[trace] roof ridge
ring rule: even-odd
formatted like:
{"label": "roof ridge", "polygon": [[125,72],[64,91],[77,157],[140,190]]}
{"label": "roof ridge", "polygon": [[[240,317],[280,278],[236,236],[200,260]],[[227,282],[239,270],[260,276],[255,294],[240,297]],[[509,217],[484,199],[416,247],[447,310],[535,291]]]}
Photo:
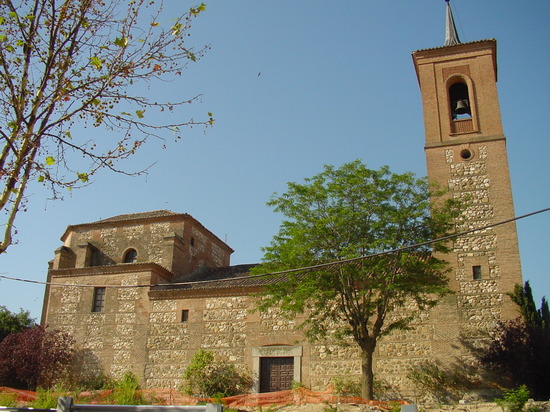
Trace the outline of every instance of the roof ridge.
{"label": "roof ridge", "polygon": [[158,209],[160,210],[122,214],[99,220],[90,223],[93,223],[91,224],[100,223],[112,222],[133,220],[148,218],[164,217],[173,216],[183,215],[185,214],[173,212],[169,210],[165,209]]}
{"label": "roof ridge", "polygon": [[413,53],[435,50],[448,48],[450,47],[454,47],[458,48],[462,46],[465,46],[479,43],[490,42],[496,42],[496,38],[486,38],[488,39],[484,39],[467,42],[463,42],[452,46],[437,46],[429,48],[425,48],[413,51]]}

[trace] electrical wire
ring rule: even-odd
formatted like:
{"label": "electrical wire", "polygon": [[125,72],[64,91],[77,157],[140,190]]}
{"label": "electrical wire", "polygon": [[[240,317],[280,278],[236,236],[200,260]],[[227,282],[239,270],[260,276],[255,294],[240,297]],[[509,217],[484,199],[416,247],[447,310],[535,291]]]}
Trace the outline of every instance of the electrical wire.
{"label": "electrical wire", "polygon": [[117,288],[135,288],[165,286],[188,286],[200,284],[244,280],[272,276],[287,274],[305,271],[309,271],[328,267],[356,262],[388,254],[400,252],[429,245],[461,236],[488,229],[513,222],[542,213],[550,211],[550,207],[484,226],[471,229],[439,238],[411,245],[376,253],[371,254],[355,258],[345,259],[304,267],[263,274],[242,276],[232,278],[184,282],[134,285],[89,285],[49,282],[40,281],[0,275],[0,279],[36,284],[53,286],[74,287],[94,287]]}

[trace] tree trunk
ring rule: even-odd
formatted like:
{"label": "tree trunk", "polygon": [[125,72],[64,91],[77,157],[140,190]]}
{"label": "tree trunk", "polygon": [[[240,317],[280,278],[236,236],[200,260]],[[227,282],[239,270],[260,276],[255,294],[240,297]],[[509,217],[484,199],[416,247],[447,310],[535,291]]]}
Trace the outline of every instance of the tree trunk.
{"label": "tree trunk", "polygon": [[362,397],[370,400],[374,399],[373,387],[374,385],[373,360],[374,346],[373,348],[363,349],[361,356],[362,366],[361,364],[362,372]]}

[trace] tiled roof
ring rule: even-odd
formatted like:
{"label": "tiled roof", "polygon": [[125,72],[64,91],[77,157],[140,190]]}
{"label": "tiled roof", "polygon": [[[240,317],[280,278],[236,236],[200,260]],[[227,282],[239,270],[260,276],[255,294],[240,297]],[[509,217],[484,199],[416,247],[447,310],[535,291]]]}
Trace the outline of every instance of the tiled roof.
{"label": "tiled roof", "polygon": [[258,264],[242,264],[240,265],[217,267],[211,267],[203,268],[187,276],[179,276],[173,280],[174,283],[183,282],[187,282],[208,281],[233,278],[248,275],[250,270]]}
{"label": "tiled roof", "polygon": [[217,239],[226,246],[231,254],[234,250],[233,249],[192,216],[186,213],[177,213],[167,210],[155,210],[157,211],[152,211],[119,215],[89,223],[84,223],[73,225],[69,225],[60,239],[64,241],[69,232],[76,229],[107,225],[114,225],[118,224],[123,225],[127,222],[147,220],[150,219],[161,219],[165,218],[168,219],[173,218],[176,220],[180,219],[193,221],[198,227],[200,227]]}
{"label": "tiled roof", "polygon": [[171,290],[175,289],[194,290],[214,289],[225,288],[250,288],[259,287],[278,282],[285,281],[290,275],[286,274],[267,276],[260,276],[258,275],[250,276],[250,270],[258,264],[244,264],[240,265],[214,268],[206,268],[190,276],[183,278],[175,278],[171,284],[165,284],[154,287],[154,290]]}
{"label": "tiled roof", "polygon": [[137,213],[118,215],[113,217],[102,219],[92,223],[107,223],[123,221],[138,220],[143,219],[163,217],[167,217],[176,216],[180,215],[185,216],[185,214],[176,213],[168,210],[157,210],[153,211]]}
{"label": "tiled roof", "polygon": [[497,41],[493,38],[489,38],[491,39],[487,39],[474,41],[462,43],[457,44],[453,46],[439,46],[430,48],[420,49],[413,52],[413,54],[415,53],[441,49],[452,47],[457,47],[457,48],[462,46],[474,44],[478,43],[491,42],[495,42]]}

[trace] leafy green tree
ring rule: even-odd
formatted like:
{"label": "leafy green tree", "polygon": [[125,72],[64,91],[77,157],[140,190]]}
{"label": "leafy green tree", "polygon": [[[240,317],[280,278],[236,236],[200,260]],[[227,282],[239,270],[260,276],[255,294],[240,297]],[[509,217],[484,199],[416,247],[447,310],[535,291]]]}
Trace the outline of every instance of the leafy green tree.
{"label": "leafy green tree", "polygon": [[[351,337],[361,350],[362,372],[362,396],[373,399],[373,354],[380,338],[396,330],[409,328],[419,312],[434,306],[443,295],[449,293],[445,261],[432,253],[448,251],[442,242],[386,254],[381,253],[428,241],[449,234],[459,210],[455,201],[449,199],[433,202],[441,193],[431,193],[426,179],[419,179],[411,173],[397,174],[391,173],[388,167],[372,171],[358,160],[339,167],[325,166],[324,171],[302,183],[288,183],[287,191],[281,195],[274,194],[268,204],[284,216],[279,232],[273,239],[270,246],[264,248],[264,263],[252,273],[268,273],[352,259],[349,263],[330,265],[293,274],[288,273],[270,283],[259,303],[260,311],[275,306],[291,317],[302,312],[307,315],[302,325],[308,337],[313,340],[331,335],[345,343]],[[379,254],[367,259],[357,259],[371,254]]]}
{"label": "leafy green tree", "polygon": [[[211,115],[200,121],[188,120],[180,121],[182,114],[162,115],[194,101],[198,96],[182,99],[180,89],[174,101],[157,101],[154,92],[145,89],[158,80],[171,80],[180,75],[187,64],[196,61],[203,55],[205,48],[197,50],[187,44],[192,20],[205,9],[204,3],[182,12],[172,7],[169,17],[163,9],[162,1],[148,0],[2,0],[0,4],[0,208],[3,217],[0,225],[4,233],[0,238],[0,255],[13,243],[14,223],[18,212],[27,208],[26,192],[31,182],[40,182],[52,192],[53,198],[59,198],[63,190],[87,185],[92,177],[100,168],[126,174],[140,174],[147,170],[132,172],[119,168],[119,162],[131,156],[152,137],[164,140],[169,136],[177,140],[182,126],[202,125],[207,126],[213,122]],[[85,131],[84,127],[93,127],[93,131]]]}
{"label": "leafy green tree", "polygon": [[23,329],[35,326],[35,321],[30,316],[30,312],[20,309],[20,313],[13,313],[8,310],[5,306],[0,306],[0,342],[2,342],[9,334],[13,333],[17,333],[23,330]]}

